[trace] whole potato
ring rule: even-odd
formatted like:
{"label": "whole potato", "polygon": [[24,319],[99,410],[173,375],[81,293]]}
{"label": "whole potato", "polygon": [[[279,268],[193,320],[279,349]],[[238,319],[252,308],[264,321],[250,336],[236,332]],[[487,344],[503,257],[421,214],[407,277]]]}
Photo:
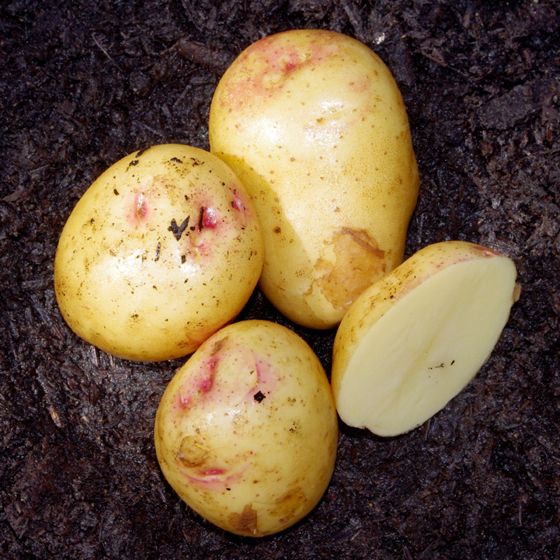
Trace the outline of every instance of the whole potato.
{"label": "whole potato", "polygon": [[262,225],[266,251],[261,286],[268,298],[293,321],[315,328],[331,327],[339,322],[351,302],[367,287],[401,262],[408,223],[416,203],[419,179],[406,111],[398,87],[389,70],[377,55],[358,41],[339,33],[317,30],[294,30],[266,37],[249,46],[232,64],[221,79],[212,100],[209,127],[211,151],[226,161],[241,178],[253,199]]}
{"label": "whole potato", "polygon": [[237,315],[252,293],[262,269],[263,249],[260,229],[252,204],[241,183],[228,166],[209,152],[186,145],[170,144],[157,146],[130,154],[111,166],[94,182],[77,203],[62,232],[56,253],[54,272],[56,298],[63,316],[74,332],[87,341],[112,354],[134,360],[163,360],[183,356],[193,351],[214,332]]}
{"label": "whole potato", "polygon": [[337,418],[330,387],[320,362],[306,343],[292,331],[275,323],[254,320],[235,323],[225,327],[204,343],[175,375],[167,387],[159,405],[155,422],[155,441],[157,456],[165,478],[184,501],[197,512],[221,528],[240,535],[261,536],[281,531],[301,519],[317,504],[328,485],[333,471],[337,444]]}

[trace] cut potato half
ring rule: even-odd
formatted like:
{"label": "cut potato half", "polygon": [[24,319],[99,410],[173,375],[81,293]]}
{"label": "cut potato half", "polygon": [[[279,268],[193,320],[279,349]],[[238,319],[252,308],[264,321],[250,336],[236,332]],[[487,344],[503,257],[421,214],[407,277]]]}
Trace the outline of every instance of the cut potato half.
{"label": "cut potato half", "polygon": [[338,329],[333,350],[332,382],[338,413],[346,425],[364,427],[381,436],[392,436],[404,433],[420,425],[440,410],[469,383],[490,355],[508,319],[511,307],[518,294],[515,265],[511,259],[475,244],[459,241],[449,241],[428,246],[414,255],[391,273],[364,292],[352,305]]}

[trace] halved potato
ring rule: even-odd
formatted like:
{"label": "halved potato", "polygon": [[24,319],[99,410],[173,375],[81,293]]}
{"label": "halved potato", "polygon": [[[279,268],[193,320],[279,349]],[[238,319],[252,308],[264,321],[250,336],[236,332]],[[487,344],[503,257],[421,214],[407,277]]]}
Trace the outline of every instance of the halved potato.
{"label": "halved potato", "polygon": [[407,432],[421,424],[440,410],[467,385],[490,355],[508,318],[511,307],[518,295],[515,266],[512,260],[476,244],[457,241],[449,241],[428,246],[417,253],[380,281],[373,285],[356,300],[341,323],[334,343],[332,381],[338,413],[344,422],[354,427],[365,427],[377,435],[392,436]]}

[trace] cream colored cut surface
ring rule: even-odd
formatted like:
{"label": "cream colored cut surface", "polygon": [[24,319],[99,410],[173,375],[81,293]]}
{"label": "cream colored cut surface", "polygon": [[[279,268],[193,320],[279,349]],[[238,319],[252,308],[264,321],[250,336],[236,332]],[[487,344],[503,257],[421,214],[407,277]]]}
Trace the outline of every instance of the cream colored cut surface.
{"label": "cream colored cut surface", "polygon": [[508,318],[515,281],[515,268],[508,258],[493,258],[463,262],[446,268],[430,277],[403,297],[365,333],[351,357],[338,395],[337,406],[341,418],[349,425],[368,428],[376,434],[388,436],[403,433],[418,426],[441,409],[468,384],[486,360],[495,345]]}

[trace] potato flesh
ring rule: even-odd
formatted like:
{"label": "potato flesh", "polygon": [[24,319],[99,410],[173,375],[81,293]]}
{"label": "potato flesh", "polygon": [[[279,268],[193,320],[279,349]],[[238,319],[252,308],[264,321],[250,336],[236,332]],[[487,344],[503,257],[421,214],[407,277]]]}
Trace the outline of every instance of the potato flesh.
{"label": "potato flesh", "polygon": [[442,270],[420,284],[399,301],[367,331],[356,348],[348,364],[337,400],[337,409],[342,419],[349,425],[367,428],[379,435],[390,436],[406,432],[416,427],[439,411],[468,384],[486,360],[495,345],[506,322],[513,302],[512,295],[515,284],[515,267],[511,261],[503,256],[458,263]]}

